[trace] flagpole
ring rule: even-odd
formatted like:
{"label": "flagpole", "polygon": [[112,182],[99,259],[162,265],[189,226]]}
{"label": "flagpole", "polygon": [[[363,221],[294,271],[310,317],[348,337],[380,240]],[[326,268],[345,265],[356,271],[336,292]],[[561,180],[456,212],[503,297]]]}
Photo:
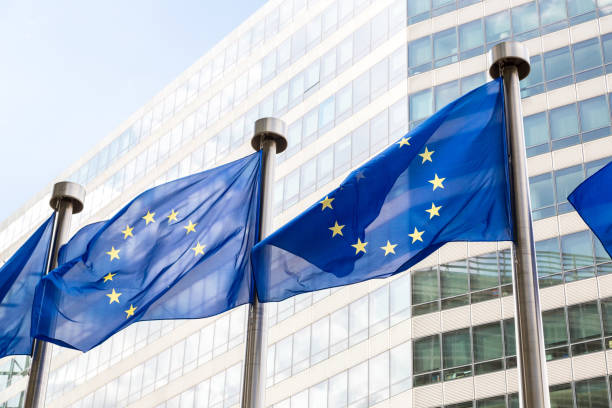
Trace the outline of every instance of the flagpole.
{"label": "flagpole", "polygon": [[[242,401],[241,408],[263,408],[265,392],[267,341],[266,318],[264,304],[259,302],[257,294],[255,291],[253,302],[249,305],[247,335],[245,359],[245,369],[243,379]],[[260,118],[255,123],[255,132],[250,144],[257,151],[262,151],[262,182],[260,199],[259,240],[263,239],[272,232],[273,224],[273,191],[276,156],[287,148],[287,141],[284,135],[286,126],[282,120],[275,118]]]}
{"label": "flagpole", "polygon": [[[57,266],[59,248],[68,241],[72,215],[82,211],[85,194],[85,190],[81,185],[71,182],[59,182],[54,185],[50,201],[50,205],[56,214],[48,254],[45,274]],[[24,407],[28,408],[41,407],[45,406],[45,398],[48,375],[50,356],[48,352],[46,342],[34,338],[32,358]]]}
{"label": "flagpole", "polygon": [[519,380],[519,394],[520,406],[526,408],[537,407],[550,408],[549,393],[542,320],[532,224],[526,153],[525,148],[522,108],[519,81],[528,76],[530,69],[528,48],[517,42],[503,42],[493,47],[489,52],[490,74],[494,79],[502,75],[503,81],[506,126],[511,172],[512,211],[514,223],[514,241],[512,246],[516,344]]}

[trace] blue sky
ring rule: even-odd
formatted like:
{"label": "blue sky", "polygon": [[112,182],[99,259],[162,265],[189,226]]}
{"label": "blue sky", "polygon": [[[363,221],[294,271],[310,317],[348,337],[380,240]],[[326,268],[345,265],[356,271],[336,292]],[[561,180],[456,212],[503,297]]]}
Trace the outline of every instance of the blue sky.
{"label": "blue sky", "polygon": [[52,1],[4,0],[0,3],[0,132],[0,187],[3,198],[0,202],[0,221],[5,219],[50,182],[202,55],[264,4],[266,0],[235,0],[227,1],[205,0],[108,0],[100,1],[56,0]]}

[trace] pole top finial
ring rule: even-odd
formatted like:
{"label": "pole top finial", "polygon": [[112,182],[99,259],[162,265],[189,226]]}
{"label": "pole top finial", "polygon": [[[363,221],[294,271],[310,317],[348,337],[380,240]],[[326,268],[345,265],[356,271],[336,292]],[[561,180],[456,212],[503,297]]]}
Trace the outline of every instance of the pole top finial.
{"label": "pole top finial", "polygon": [[276,154],[283,152],[287,147],[287,140],[285,136],[286,128],[285,122],[280,119],[272,117],[267,117],[256,120],[255,124],[254,135],[251,141],[251,145],[256,152],[262,149],[262,143],[264,139],[273,139],[276,143]]}
{"label": "pole top finial", "polygon": [[83,204],[85,196],[85,188],[79,184],[67,181],[63,181],[54,184],[50,201],[50,205],[54,210],[57,209],[59,202],[63,200],[68,200],[72,202],[73,210],[72,209],[73,214],[77,214],[83,210]]}
{"label": "pole top finial", "polygon": [[519,80],[521,80],[528,76],[530,71],[529,52],[526,46],[519,42],[507,41],[495,45],[488,53],[488,60],[490,64],[489,72],[492,78],[498,78],[501,74],[501,66],[506,65],[512,65],[517,67]]}

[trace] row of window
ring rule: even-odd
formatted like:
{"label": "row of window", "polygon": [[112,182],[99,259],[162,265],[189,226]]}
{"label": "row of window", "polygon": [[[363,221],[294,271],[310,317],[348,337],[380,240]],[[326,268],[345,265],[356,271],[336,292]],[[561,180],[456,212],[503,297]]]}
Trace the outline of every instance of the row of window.
{"label": "row of window", "polygon": [[298,373],[377,334],[410,317],[410,275],[406,274],[361,298],[305,327],[289,336],[269,346],[268,350],[267,375],[267,385],[270,386]]}
{"label": "row of window", "polygon": [[606,158],[569,167],[534,176],[529,178],[532,213],[533,220],[537,220],[573,211],[573,208],[567,200],[568,195],[587,177],[589,177],[611,160],[612,158]]}
{"label": "row of window", "polygon": [[[240,362],[204,381],[158,406],[156,408],[228,408],[234,406],[240,402],[243,363]],[[125,406],[137,400],[128,399],[128,391],[134,382],[140,382],[138,375],[143,376],[142,368],[139,373],[132,370],[132,376],[124,375],[105,385],[72,405],[76,408],[97,408]]]}
{"label": "row of window", "polygon": [[[609,395],[609,382],[612,381],[612,377],[597,377],[569,383],[557,384],[549,387],[551,408],[604,408],[612,406]],[[519,408],[518,394],[510,394],[453,404],[447,404],[443,408]],[[324,397],[311,389],[308,394],[302,393],[273,406],[275,408],[323,408],[332,407]],[[347,403],[343,401],[338,407],[345,407]],[[321,387],[321,394],[328,390]],[[356,406],[368,406],[364,403]]]}
{"label": "row of window", "polygon": [[573,83],[587,80],[610,72],[612,59],[612,33],[593,38],[531,57],[530,61],[531,69],[529,76],[521,82],[522,97],[527,97],[535,94],[553,90]]}
{"label": "row of window", "polygon": [[608,93],[608,97],[603,95],[528,116],[524,118],[525,138],[528,158],[530,157],[570,146],[576,145],[610,135],[610,120],[609,99],[612,95]]}
{"label": "row of window", "polygon": [[409,25],[453,11],[480,2],[480,0],[423,0],[416,2],[408,2],[407,6],[408,22]]}
{"label": "row of window", "polygon": [[332,377],[274,405],[273,408],[319,408],[364,407],[372,406],[404,391],[411,388],[411,381],[410,342],[405,342]]}
{"label": "row of window", "polygon": [[[439,382],[452,380],[516,367],[516,352],[514,319],[490,323],[438,334],[413,340],[413,383],[415,387]],[[612,299],[603,299],[599,301],[594,301],[542,312],[542,317],[547,361],[601,351],[612,346]]]}
{"label": "row of window", "polygon": [[[549,4],[535,1],[525,4],[427,36],[408,42],[408,53],[409,75],[414,75],[482,54],[496,43],[507,40],[523,41],[585,21],[597,18],[598,14],[605,14],[604,10],[598,8],[593,0],[581,1],[581,7],[566,7],[563,0],[556,0],[556,4]],[[587,54],[584,49],[580,54]]]}
{"label": "row of window", "polygon": [[[133,369],[132,372],[140,372],[138,382],[132,382],[127,393],[130,402],[134,401],[210,360],[243,343],[246,324],[246,306],[242,306],[223,316],[169,348],[154,356],[146,362]],[[110,367],[164,335],[168,335],[175,325],[183,324],[181,321],[152,321],[136,323],[119,332],[99,346],[86,353],[80,355],[54,371],[49,377],[46,399],[49,402]],[[165,330],[158,330],[162,324]],[[130,373],[123,375],[129,377]]]}
{"label": "row of window", "polygon": [[[102,171],[117,158],[148,135],[197,96],[197,92],[208,88],[211,81],[215,81],[215,59],[212,63],[212,69],[209,65],[200,71],[199,78],[196,74],[189,82],[190,86],[186,88],[187,84],[168,96],[153,109],[151,115],[146,115],[129,130],[125,132],[75,173],[73,178],[81,184],[85,184]],[[220,114],[236,106],[246,98],[247,94],[259,89],[263,84],[275,76],[277,72],[285,69],[293,62],[304,55],[306,42],[306,28],[311,27],[311,24],[305,26],[263,59],[254,65],[234,82],[230,83],[221,91],[209,99],[199,110],[199,115],[204,117],[197,119],[198,128],[211,126],[219,118]],[[321,15],[318,15],[318,34],[316,30],[312,35],[315,39],[321,37]],[[386,25],[381,24],[380,35],[386,38],[387,34]],[[385,10],[378,19],[387,22],[388,10]],[[219,75],[223,70],[223,54],[219,65]],[[338,8],[338,1],[332,5],[330,9]],[[249,123],[247,132],[252,131],[252,124]],[[369,0],[359,0],[363,3],[369,3]],[[352,6],[349,13],[352,17]],[[399,26],[403,26],[401,20]],[[347,48],[346,44],[343,49]]]}
{"label": "row of window", "polygon": [[[425,314],[494,299],[512,294],[512,268],[509,249],[428,268],[412,271],[412,316]],[[536,242],[536,260],[541,288],[566,282],[570,282],[612,272],[612,264],[609,257],[596,237],[588,231],[575,233]]]}
{"label": "row of window", "polygon": [[[167,133],[151,145],[134,160],[128,164],[105,182],[105,191],[98,194],[94,191],[86,197],[85,210],[81,215],[83,219],[87,217],[119,194],[125,186],[131,185],[133,180],[144,174],[198,134],[217,119],[219,114],[217,107],[213,108],[215,117],[211,117],[211,106],[216,104],[216,99],[212,98],[201,106],[197,111],[186,117],[184,121],[176,125],[173,130]],[[318,84],[320,67],[319,61],[315,61],[310,67],[297,75],[290,81],[242,116],[208,140],[203,148],[201,159],[194,156],[194,160],[202,163],[199,169],[211,167],[222,157],[243,144],[245,137],[252,135],[252,125],[257,118],[281,114],[277,110],[286,110],[289,102],[289,97],[295,93],[301,98],[304,93],[305,77]],[[384,72],[379,73],[383,82],[380,86],[387,90],[387,77],[398,78],[405,77],[405,46],[389,56],[390,62],[384,61]],[[369,86],[361,89],[365,94],[365,103],[369,102],[368,96]],[[387,8],[381,15],[386,15],[391,12],[392,8]],[[391,67],[392,71],[388,74],[387,66]],[[299,88],[294,88],[296,83],[300,84]],[[366,73],[366,81],[370,81]],[[314,123],[318,123],[316,116]],[[332,50],[335,56],[336,50]],[[92,207],[91,203],[97,204]]]}

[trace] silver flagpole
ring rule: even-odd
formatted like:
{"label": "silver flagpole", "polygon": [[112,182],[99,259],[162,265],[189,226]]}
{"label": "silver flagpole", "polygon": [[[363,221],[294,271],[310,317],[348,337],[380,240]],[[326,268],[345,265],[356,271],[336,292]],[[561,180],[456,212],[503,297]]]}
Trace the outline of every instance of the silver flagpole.
{"label": "silver flagpole", "polygon": [[[59,182],[54,185],[50,205],[56,213],[47,261],[46,273],[55,268],[57,264],[59,248],[68,241],[72,215],[82,211],[85,194],[85,190],[81,185],[70,182]],[[45,398],[48,375],[50,355],[47,351],[47,346],[46,342],[34,339],[32,357],[24,408],[44,407]]]}
{"label": "silver flagpole", "polygon": [[[265,393],[267,338],[267,332],[264,326],[267,322],[264,305],[258,301],[257,293],[255,293],[254,301],[249,306],[244,377],[243,375],[242,408],[263,408]],[[286,149],[287,141],[284,135],[286,127],[282,120],[275,118],[260,118],[255,123],[255,132],[251,142],[252,147],[257,151],[261,150],[263,155],[262,160],[262,181],[260,201],[260,216],[259,239],[263,239],[272,232],[273,210],[273,189],[276,155]]]}
{"label": "silver flagpole", "polygon": [[530,198],[524,137],[523,118],[519,81],[527,77],[530,71],[528,48],[517,42],[503,42],[493,47],[489,54],[490,67],[489,71],[492,78],[503,77],[504,98],[507,136],[511,171],[511,183],[512,211],[514,223],[514,240],[512,248],[513,266],[513,288],[514,292],[516,345],[519,379],[519,394],[520,406],[526,408],[550,408],[548,382],[543,331],[531,214]]}

